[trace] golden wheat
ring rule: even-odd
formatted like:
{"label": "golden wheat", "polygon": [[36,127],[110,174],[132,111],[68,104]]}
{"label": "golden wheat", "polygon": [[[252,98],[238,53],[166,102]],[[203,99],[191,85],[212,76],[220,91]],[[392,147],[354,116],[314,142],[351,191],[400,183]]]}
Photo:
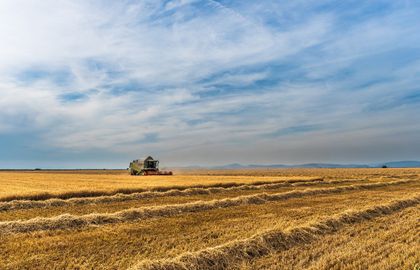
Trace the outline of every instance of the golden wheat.
{"label": "golden wheat", "polygon": [[23,199],[36,200],[42,200],[52,198],[90,197],[104,195],[113,195],[119,193],[127,193],[140,192],[150,190],[165,190],[187,186],[203,187],[209,185],[219,186],[228,185],[226,186],[258,182],[266,182],[284,180],[314,179],[320,177],[270,176],[226,175],[209,176],[189,175],[160,176],[140,177],[130,176],[127,171],[118,171],[114,173],[106,171],[54,171],[48,172],[44,171],[36,172],[10,172],[0,171],[0,201],[6,201]]}
{"label": "golden wheat", "polygon": [[250,238],[236,241],[220,246],[199,251],[199,252],[183,254],[173,260],[147,261],[141,262],[131,268],[131,270],[176,270],[180,269],[191,270],[220,269],[224,269],[237,263],[243,260],[247,260],[266,255],[274,251],[285,250],[296,245],[312,241],[319,236],[337,231],[342,227],[346,225],[372,219],[379,216],[389,214],[420,203],[420,196],[419,196],[396,201],[388,204],[371,207],[360,211],[350,212],[345,212],[324,220],[304,226],[291,229],[287,231],[272,230],[261,234],[256,235]]}
{"label": "golden wheat", "polygon": [[283,251],[274,252],[266,256],[252,260],[244,261],[235,269],[250,270],[258,269],[265,270],[274,270],[281,269],[288,270],[299,269],[318,270],[341,269],[345,270],[360,269],[374,270],[379,269],[385,270],[406,269],[413,269],[420,263],[420,254],[417,249],[420,245],[419,224],[420,205],[409,208],[365,222],[361,222],[353,225],[344,227],[337,232],[331,234],[323,235],[320,240],[295,246]]}
{"label": "golden wheat", "polygon": [[[57,198],[42,200],[15,200],[4,202],[0,202],[0,211],[49,207],[53,207],[73,205],[77,205],[119,202],[142,199],[175,196],[209,195],[225,192],[236,191],[259,190],[264,190],[277,189],[281,187],[307,186],[316,185],[345,184],[356,180],[336,180],[324,181],[321,179],[313,179],[311,180],[284,180],[268,182],[256,182],[248,184],[227,183],[223,183],[216,185],[202,186],[204,187],[190,186],[170,188],[164,187],[155,188],[150,191],[137,192],[129,193],[120,193],[113,195],[103,195],[91,197],[77,197],[66,199],[61,199]],[[72,195],[77,196],[77,194]]]}
{"label": "golden wheat", "polygon": [[241,205],[260,204],[266,203],[270,201],[286,200],[292,198],[297,198],[305,196],[339,193],[346,191],[366,189],[372,189],[387,186],[405,184],[416,180],[402,180],[399,181],[353,185],[341,187],[320,189],[309,189],[300,191],[292,191],[283,193],[267,194],[266,193],[219,200],[205,201],[201,201],[177,205],[168,205],[125,210],[114,213],[96,214],[92,214],[81,216],[70,215],[66,214],[50,218],[39,218],[23,221],[14,221],[0,222],[0,234],[4,234],[22,232],[28,232],[41,230],[72,229],[92,225],[97,225],[118,223],[137,220],[142,220],[157,217],[165,217],[177,215],[188,212],[193,212],[206,211],[217,208],[227,208]]}
{"label": "golden wheat", "polygon": [[418,227],[420,183],[420,169],[259,169],[255,170],[184,171],[172,177],[129,177],[125,171],[0,172],[0,209],[0,264],[0,269],[125,269],[129,267],[159,269],[316,269],[412,269],[420,260]]}

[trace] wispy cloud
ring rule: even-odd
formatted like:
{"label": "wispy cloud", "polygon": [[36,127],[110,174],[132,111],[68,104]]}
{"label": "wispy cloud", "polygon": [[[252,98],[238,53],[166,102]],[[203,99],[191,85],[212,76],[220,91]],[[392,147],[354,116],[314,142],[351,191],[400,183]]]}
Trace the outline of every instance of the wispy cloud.
{"label": "wispy cloud", "polygon": [[418,158],[420,126],[416,118],[419,113],[420,37],[418,33],[420,5],[414,1],[381,1],[362,3],[327,1],[215,1],[48,1],[1,1],[0,6],[0,134],[1,141],[0,166],[21,166],[19,156],[25,156],[25,164],[38,164],[54,167],[58,159],[60,166],[82,166],[75,159],[85,160],[87,166],[125,166],[126,161],[139,155],[157,154],[169,164],[217,164],[227,162],[286,163],[320,161],[344,162]]}

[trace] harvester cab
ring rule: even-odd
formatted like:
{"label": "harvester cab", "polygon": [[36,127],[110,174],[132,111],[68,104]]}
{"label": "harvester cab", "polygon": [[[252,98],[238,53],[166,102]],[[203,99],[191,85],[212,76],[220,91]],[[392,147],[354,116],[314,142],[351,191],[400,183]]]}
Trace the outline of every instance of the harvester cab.
{"label": "harvester cab", "polygon": [[159,168],[159,161],[154,159],[150,156],[146,157],[148,158],[134,160],[130,163],[129,168],[130,174],[133,175],[172,175],[172,171],[160,171]]}

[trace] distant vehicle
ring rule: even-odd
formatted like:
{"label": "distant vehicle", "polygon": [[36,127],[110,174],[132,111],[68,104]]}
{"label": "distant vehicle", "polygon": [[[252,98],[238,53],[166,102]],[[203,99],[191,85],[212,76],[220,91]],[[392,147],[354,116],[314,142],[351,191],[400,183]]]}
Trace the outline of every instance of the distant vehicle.
{"label": "distant vehicle", "polygon": [[154,159],[150,156],[146,157],[148,158],[134,160],[130,163],[129,167],[129,171],[131,175],[171,175],[174,174],[170,171],[160,171],[159,168],[159,161]]}

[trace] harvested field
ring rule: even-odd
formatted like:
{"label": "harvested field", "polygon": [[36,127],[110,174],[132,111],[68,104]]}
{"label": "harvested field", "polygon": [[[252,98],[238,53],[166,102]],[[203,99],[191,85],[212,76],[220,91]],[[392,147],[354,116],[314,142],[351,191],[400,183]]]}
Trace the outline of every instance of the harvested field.
{"label": "harvested field", "polygon": [[[414,267],[420,260],[420,254],[417,249],[420,245],[419,224],[419,215],[420,207],[418,206],[392,214],[379,217],[373,221],[359,223],[353,226],[349,226],[340,231],[323,237],[322,244],[316,241],[291,248],[283,252],[276,252],[251,262],[244,263],[241,268],[244,270],[257,269],[333,269],[415,269]],[[306,256],[295,256],[302,253]]]}
{"label": "harvested field", "polygon": [[318,179],[321,177],[299,176],[254,176],[246,174],[230,175],[212,175],[205,177],[198,175],[191,175],[185,174],[170,176],[158,176],[139,178],[134,178],[128,174],[126,170],[104,171],[99,170],[97,171],[15,171],[0,171],[0,201],[6,201],[22,199],[37,200],[42,200],[53,198],[90,197],[122,193],[126,194],[151,190],[165,190],[177,188],[186,188],[208,186],[214,186],[212,187],[238,185],[248,183],[261,182],[268,183],[273,181],[304,180]]}
{"label": "harvested field", "polygon": [[1,193],[0,214],[0,269],[271,269],[413,269],[420,259],[416,247],[420,245],[418,227],[420,212],[420,169],[279,169],[265,170],[187,171],[172,177],[129,177],[123,171],[49,172],[0,172]]}

